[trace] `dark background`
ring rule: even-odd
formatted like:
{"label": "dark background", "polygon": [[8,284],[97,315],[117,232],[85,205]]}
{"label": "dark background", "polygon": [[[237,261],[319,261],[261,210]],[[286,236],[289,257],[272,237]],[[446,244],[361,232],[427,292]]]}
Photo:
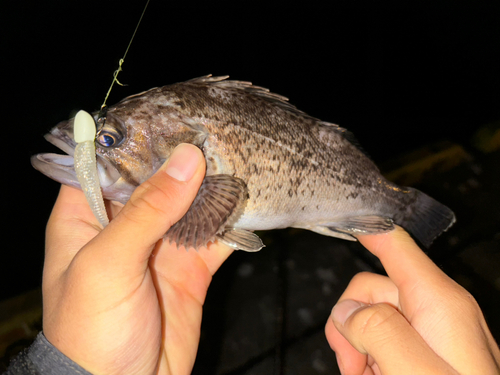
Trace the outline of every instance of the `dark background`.
{"label": "dark background", "polygon": [[[416,146],[445,139],[468,145],[471,136],[480,125],[500,119],[500,2],[471,1],[395,2],[331,1],[328,7],[309,2],[294,6],[288,3],[216,1],[210,2],[179,2],[152,0],[118,79],[127,84],[125,88],[115,86],[107,104],[113,104],[129,94],[207,74],[229,75],[234,79],[250,81],[287,97],[299,108],[316,117],[339,124],[351,130],[376,162],[383,162]],[[7,225],[3,225],[3,244],[0,255],[0,300],[40,285],[43,257],[45,224],[58,191],[58,185],[32,168],[29,159],[32,154],[56,150],[42,138],[49,129],[78,109],[92,111],[99,108],[146,1],[24,1],[3,3],[1,19],[1,73],[3,149],[3,210]]]}

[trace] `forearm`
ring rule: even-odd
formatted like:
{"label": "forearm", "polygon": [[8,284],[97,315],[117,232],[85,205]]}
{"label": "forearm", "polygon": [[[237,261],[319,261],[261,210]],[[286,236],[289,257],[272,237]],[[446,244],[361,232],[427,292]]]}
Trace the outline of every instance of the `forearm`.
{"label": "forearm", "polygon": [[93,375],[67,357],[49,342],[41,332],[32,345],[17,356],[11,363],[5,375],[25,375],[52,374],[57,375],[61,374],[74,375]]}

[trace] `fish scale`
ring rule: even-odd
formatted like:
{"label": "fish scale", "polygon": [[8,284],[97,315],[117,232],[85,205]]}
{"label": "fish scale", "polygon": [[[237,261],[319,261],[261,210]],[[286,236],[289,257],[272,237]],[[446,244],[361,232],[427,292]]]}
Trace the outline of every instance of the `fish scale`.
{"label": "fish scale", "polygon": [[[404,227],[426,246],[454,223],[455,217],[451,210],[418,190],[398,186],[386,180],[373,162],[358,145],[352,134],[342,127],[315,118],[299,110],[288,102],[287,98],[243,81],[231,81],[224,77],[204,76],[193,80],[153,89],[129,97],[108,109],[107,120],[100,134],[115,142],[111,146],[97,138],[97,162],[100,167],[103,194],[105,198],[125,203],[134,189],[157,171],[179,143],[193,143],[203,151],[207,164],[207,173],[201,189],[187,214],[166,233],[166,238],[179,246],[201,248],[211,241],[218,240],[234,248],[249,251],[259,251],[264,245],[252,231],[291,227],[307,229],[325,235],[351,240],[358,234],[381,233],[394,229],[394,223]],[[71,177],[68,161],[50,154],[39,154],[32,158],[33,166],[57,181],[74,186],[79,185]],[[73,119],[56,126],[46,138],[67,151],[74,147],[72,140]]]}

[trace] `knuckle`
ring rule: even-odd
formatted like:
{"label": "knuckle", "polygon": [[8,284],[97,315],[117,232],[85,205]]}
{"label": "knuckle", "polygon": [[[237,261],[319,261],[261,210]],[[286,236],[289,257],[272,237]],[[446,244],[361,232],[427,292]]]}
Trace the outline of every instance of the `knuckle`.
{"label": "knuckle", "polygon": [[352,278],[351,283],[351,284],[356,285],[362,285],[371,280],[375,275],[374,273],[364,271],[358,273]]}
{"label": "knuckle", "polygon": [[373,285],[379,285],[380,282],[389,278],[379,274],[363,271],[355,275],[351,280],[347,288],[353,291],[362,291],[364,290],[368,292],[373,288]]}
{"label": "knuckle", "polygon": [[444,277],[440,282],[429,285],[429,287],[435,297],[446,296],[446,299],[442,305],[446,307],[450,312],[453,312],[470,317],[473,315],[481,314],[481,310],[476,300],[469,291],[456,282],[447,277]]}
{"label": "knuckle", "polygon": [[367,278],[371,278],[374,274],[370,272],[364,271],[357,273],[353,278],[353,280],[358,280],[363,281],[367,279]]}
{"label": "knuckle", "polygon": [[150,180],[150,179],[141,184],[132,195],[128,203],[128,209],[123,209],[122,211],[124,216],[133,221],[141,221],[145,217],[155,217],[160,215],[164,216],[168,214],[167,207],[176,201],[175,196],[175,189],[163,189]]}
{"label": "knuckle", "polygon": [[[455,315],[471,319],[482,315],[481,308],[476,300],[469,291],[453,280],[446,276],[434,283],[427,282],[420,288],[427,291],[428,300],[424,306],[424,308],[430,304],[433,304],[435,309],[446,315]],[[439,304],[435,304],[436,300],[441,302]]]}
{"label": "knuckle", "polygon": [[462,314],[469,317],[482,316],[481,308],[476,300],[473,295],[461,286],[457,284],[457,286],[450,296],[450,300],[455,306],[456,311],[458,311]]}
{"label": "knuckle", "polygon": [[392,327],[401,317],[397,310],[389,305],[384,303],[380,303],[368,307],[360,311],[355,315],[352,323],[361,335],[373,334],[379,332],[385,332],[391,330],[390,327]]}
{"label": "knuckle", "polygon": [[371,273],[364,271],[365,272],[360,272],[355,275],[354,276],[349,283],[347,289],[345,290],[364,290],[366,285],[370,283],[370,279],[375,275]]}

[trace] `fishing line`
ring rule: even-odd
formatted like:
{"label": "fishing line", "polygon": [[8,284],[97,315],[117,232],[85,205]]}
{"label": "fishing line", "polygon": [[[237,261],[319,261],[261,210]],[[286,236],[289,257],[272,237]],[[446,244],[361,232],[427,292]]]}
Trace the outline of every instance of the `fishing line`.
{"label": "fishing line", "polygon": [[74,159],[74,167],[76,176],[88,203],[94,215],[104,228],[109,222],[100,185],[99,174],[97,166],[95,144],[95,140],[105,123],[106,119],[107,109],[106,102],[113,86],[115,82],[122,86],[124,86],[116,79],[122,68],[124,61],[144,15],[150,0],[147,0],[146,4],[132,36],[123,57],[119,61],[118,69],[113,74],[113,79],[100,110],[97,122],[95,122],[92,116],[83,110],[79,111],[74,120],[74,139],[77,144],[75,148]]}
{"label": "fishing line", "polygon": [[123,56],[119,61],[118,69],[114,71],[113,75],[113,79],[104,100],[100,110],[97,122],[97,131],[99,131],[104,125],[106,119],[107,109],[106,102],[114,85],[115,81],[118,85],[124,86],[124,84],[120,83],[117,78],[118,74],[122,71],[122,66],[139,27],[150,1],[151,0],[147,0],[146,4],[138,22],[131,38],[125,52]]}

